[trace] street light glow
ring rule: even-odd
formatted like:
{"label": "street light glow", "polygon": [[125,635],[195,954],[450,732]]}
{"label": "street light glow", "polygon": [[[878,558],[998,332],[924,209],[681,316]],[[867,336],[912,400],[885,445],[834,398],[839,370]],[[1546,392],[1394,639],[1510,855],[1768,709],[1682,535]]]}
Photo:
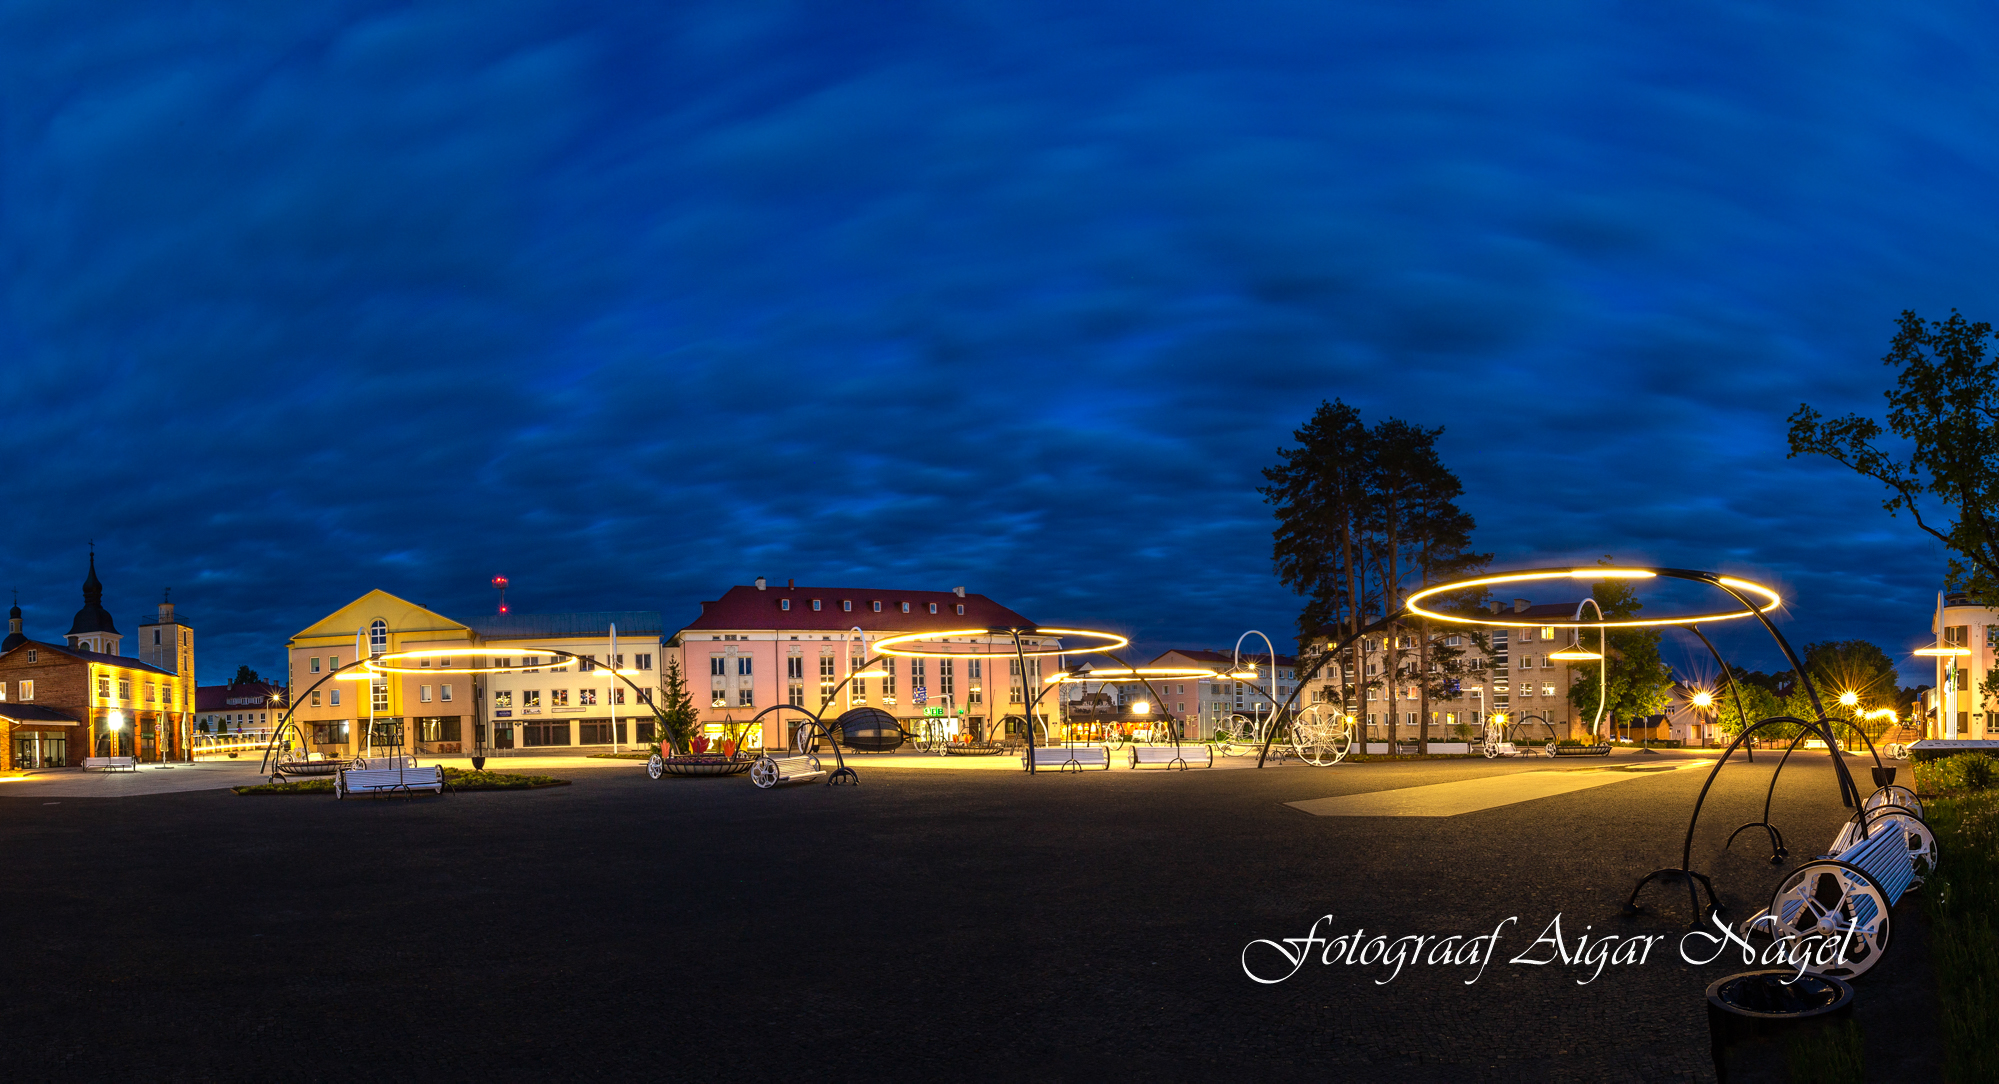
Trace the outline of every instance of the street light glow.
{"label": "street light glow", "polygon": [[1856,706],[1859,702],[1859,695],[1854,691],[1848,690],[1841,693],[1838,699],[1838,703],[1842,706],[1851,708]]}

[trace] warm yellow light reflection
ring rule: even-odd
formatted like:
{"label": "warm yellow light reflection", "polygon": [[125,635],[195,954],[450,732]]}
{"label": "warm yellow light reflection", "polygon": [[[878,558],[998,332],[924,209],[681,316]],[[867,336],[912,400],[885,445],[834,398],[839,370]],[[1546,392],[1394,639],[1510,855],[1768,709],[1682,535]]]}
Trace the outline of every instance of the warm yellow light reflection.
{"label": "warm yellow light reflection", "polygon": [[1963,647],[1940,645],[1915,650],[1913,654],[1920,656],[1940,657],[1967,656],[1971,654],[1970,649]]}
{"label": "warm yellow light reflection", "polygon": [[1855,707],[1859,702],[1859,695],[1851,689],[1841,693],[1837,700],[1839,704],[1846,707]]}
{"label": "warm yellow light reflection", "polygon": [[1600,653],[1588,650],[1577,644],[1572,646],[1552,653],[1546,656],[1550,659],[1560,661],[1600,661],[1605,657]]}
{"label": "warm yellow light reflection", "polygon": [[1075,683],[1099,681],[1132,680],[1150,678],[1189,678],[1200,679],[1218,676],[1214,669],[1189,667],[1113,667],[1109,668],[1097,668],[1081,671],[1062,671],[1044,680],[1044,684]]}
{"label": "warm yellow light reflection", "polygon": [[1702,689],[1694,692],[1688,702],[1697,709],[1707,709],[1713,707],[1714,701],[1713,695],[1709,690]]}
{"label": "warm yellow light reflection", "polygon": [[1083,636],[1101,639],[1103,643],[1085,647],[1036,648],[1017,652],[1010,646],[997,650],[911,650],[906,645],[944,640],[954,636],[972,636],[1011,637],[1015,629],[977,629],[908,633],[882,638],[873,645],[876,652],[895,657],[926,658],[1012,658],[1022,655],[1031,658],[1057,656],[1067,654],[1089,654],[1113,651],[1129,645],[1129,639],[1114,633],[1090,630],[1038,627],[1018,630],[1021,634],[1039,637]]}

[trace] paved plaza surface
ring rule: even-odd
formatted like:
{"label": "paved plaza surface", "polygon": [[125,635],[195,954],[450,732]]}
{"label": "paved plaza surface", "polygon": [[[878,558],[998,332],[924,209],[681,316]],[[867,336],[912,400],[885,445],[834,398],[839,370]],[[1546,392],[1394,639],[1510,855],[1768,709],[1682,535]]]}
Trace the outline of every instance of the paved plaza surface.
{"label": "paved plaza surface", "polygon": [[[745,778],[649,780],[640,763],[561,758],[568,787],[407,800],[247,797],[210,789],[118,795],[66,793],[77,781],[0,783],[0,913],[11,934],[0,962],[12,1077],[203,1079],[753,1077],[1650,1081],[1710,1079],[1701,990],[1743,964],[1685,965],[1674,948],[1690,914],[1682,887],[1653,887],[1637,920],[1616,917],[1638,874],[1677,861],[1687,814],[1707,773],[1697,757],[1618,755],[1607,760],[1462,760],[1216,771],[1043,774],[908,767],[861,757],[862,786],[755,789]],[[1882,965],[1858,982],[1872,1080],[1932,1080],[1935,1041],[1915,898]],[[1310,962],[1274,985],[1250,981],[1241,961],[1252,940],[1306,937],[1321,916],[1320,934],[1483,936],[1512,916],[1488,967],[1412,965],[1389,983],[1385,967]],[[1723,853],[1729,830],[1759,816],[1772,757],[1723,772],[1693,851],[1739,919],[1762,905],[1781,872],[1747,834]],[[1823,754],[1786,769],[1775,815],[1800,855],[1827,844],[1844,817]],[[1590,968],[1512,964],[1560,913],[1565,935],[1668,935],[1643,965]],[[1281,974],[1267,948],[1251,961]]]}

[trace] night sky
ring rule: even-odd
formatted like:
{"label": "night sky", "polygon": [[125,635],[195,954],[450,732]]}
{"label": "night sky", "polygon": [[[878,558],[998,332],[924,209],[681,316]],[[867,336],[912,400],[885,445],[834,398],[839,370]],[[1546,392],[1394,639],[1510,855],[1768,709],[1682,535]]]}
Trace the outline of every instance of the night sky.
{"label": "night sky", "polygon": [[[0,400],[5,402],[5,567],[39,639],[66,632],[93,539],[109,605],[128,636],[168,585],[199,636],[201,681],[278,666],[283,638],[374,586],[462,617],[492,610],[491,575],[509,575],[515,611],[658,608],[675,628],[730,585],[749,581],[983,592],[1040,620],[1120,627],[1148,646],[1228,646],[1247,627],[1288,638],[1298,603],[1273,577],[1259,471],[1323,398],[1437,427],[1496,568],[1618,557],[1762,577],[1785,590],[1794,640],[1867,636],[1898,654],[1922,643],[1942,569],[1941,547],[1880,510],[1880,489],[1825,461],[1786,461],[1784,419],[1798,404],[1879,413],[1895,315],[1996,317],[1999,17],[1968,5],[1666,6],[1423,4],[695,4],[97,4],[69,1],[0,6]],[[1776,654],[1739,632],[1728,643],[1766,669]]]}

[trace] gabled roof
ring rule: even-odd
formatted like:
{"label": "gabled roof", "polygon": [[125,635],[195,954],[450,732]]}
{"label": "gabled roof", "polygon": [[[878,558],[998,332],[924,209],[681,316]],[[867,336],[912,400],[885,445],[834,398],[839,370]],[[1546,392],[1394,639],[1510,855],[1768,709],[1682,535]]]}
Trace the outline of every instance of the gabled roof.
{"label": "gabled roof", "polygon": [[637,640],[645,638],[658,639],[662,630],[661,612],[657,611],[597,611],[565,613],[492,615],[473,619],[468,624],[484,640],[570,639],[607,637],[611,625],[615,624],[619,637]]}
{"label": "gabled roof", "polygon": [[294,635],[293,640],[326,637],[340,637],[350,641],[375,618],[382,618],[400,633],[415,631],[470,632],[470,626],[379,589],[373,589]]}
{"label": "gabled roof", "polygon": [[49,651],[86,662],[154,673],[169,677],[177,677],[176,673],[143,662],[138,659],[76,649],[65,646],[30,640],[25,640],[4,652],[0,652],[0,658],[6,658],[23,649],[30,648]]}
{"label": "gabled roof", "polygon": [[[734,586],[718,600],[701,603],[702,615],[682,630],[686,633],[728,630],[758,630],[845,631],[857,626],[870,631],[910,632],[973,628],[1031,628],[1034,622],[978,593],[960,596],[950,591],[813,587],[773,587]],[[816,612],[810,607],[813,599],[821,600],[822,608]],[[843,600],[854,603],[851,611],[841,610]],[[872,602],[882,602],[882,612],[874,612]],[[781,599],[791,602],[789,611],[781,608]],[[904,601],[911,605],[908,614],[900,611]],[[938,613],[928,613],[930,603],[937,604]],[[964,615],[954,611],[958,604],[966,606]]]}

